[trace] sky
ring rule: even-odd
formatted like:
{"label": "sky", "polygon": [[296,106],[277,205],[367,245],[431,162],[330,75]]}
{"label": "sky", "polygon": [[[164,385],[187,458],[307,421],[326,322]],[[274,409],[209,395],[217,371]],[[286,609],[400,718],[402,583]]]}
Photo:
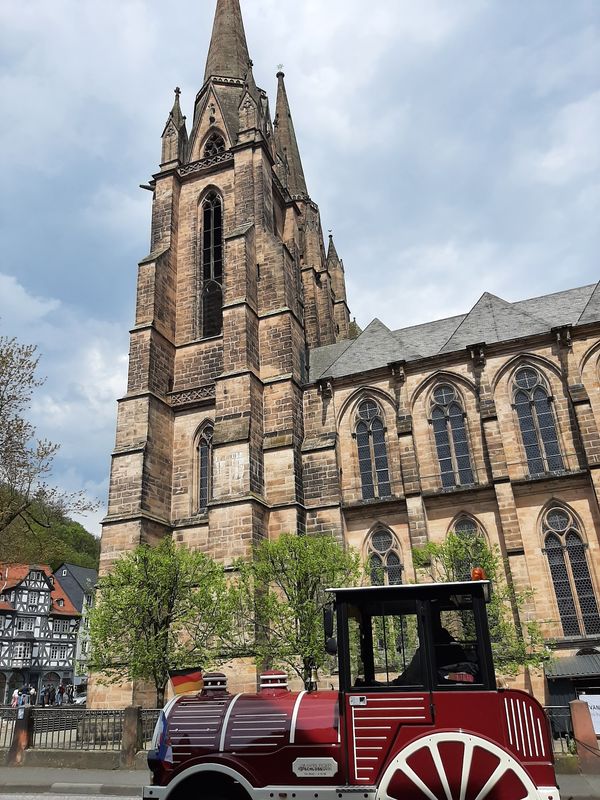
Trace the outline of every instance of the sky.
{"label": "sky", "polygon": [[[274,109],[277,67],[282,63],[309,190],[320,207],[324,230],[332,230],[345,266],[351,312],[363,328],[376,316],[392,329],[468,311],[485,290],[512,301],[596,282],[600,275],[600,0],[379,0],[371,5],[355,0],[241,0],[256,82],[269,93]],[[0,175],[0,334],[38,345],[45,385],[36,391],[31,413],[39,434],[61,444],[53,480],[66,491],[83,490],[102,505],[81,522],[96,534],[104,514],[116,418],[116,399],[125,393],[129,329],[133,325],[137,264],[149,251],[151,194],[138,188],[158,169],[161,133],[172,103],[174,86],[181,86],[183,111],[191,119],[195,94],[201,86],[215,4],[212,0],[0,0]]]}

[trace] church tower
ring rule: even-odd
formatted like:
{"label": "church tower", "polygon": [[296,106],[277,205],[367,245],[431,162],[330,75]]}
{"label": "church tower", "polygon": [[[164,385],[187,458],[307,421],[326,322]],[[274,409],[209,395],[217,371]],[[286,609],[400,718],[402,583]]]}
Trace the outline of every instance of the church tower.
{"label": "church tower", "polygon": [[301,449],[304,434],[303,403],[307,348],[333,344],[349,335],[343,269],[333,246],[326,256],[318,208],[308,192],[282,72],[278,74],[276,113],[272,122],[267,94],[256,85],[248,49],[239,0],[218,0],[203,84],[196,97],[190,131],[181,110],[179,88],[163,131],[160,169],[149,182],[153,192],[150,254],[140,262],[135,323],[132,329],[127,394],[119,401],[116,444],[112,460],[108,513],[103,526],[101,572],[106,572],[115,558],[142,543],[154,544],[169,535],[182,545],[201,549],[226,563],[249,554],[255,541],[286,531],[306,530]]}

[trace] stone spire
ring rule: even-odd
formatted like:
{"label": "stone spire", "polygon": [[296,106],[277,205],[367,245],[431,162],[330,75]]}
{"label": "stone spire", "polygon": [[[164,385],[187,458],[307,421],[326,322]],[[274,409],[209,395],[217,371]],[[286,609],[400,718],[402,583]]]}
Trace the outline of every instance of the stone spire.
{"label": "stone spire", "polygon": [[299,150],[284,81],[285,74],[281,71],[277,73],[278,83],[278,90],[276,108],[276,114],[274,123],[275,129],[275,142],[277,151],[287,165],[287,187],[292,195],[299,195],[308,197],[308,193]]}
{"label": "stone spire", "polygon": [[217,5],[211,41],[206,65],[205,82],[212,76],[242,79],[246,77],[250,60],[239,0],[217,0]]}
{"label": "stone spire", "polygon": [[174,161],[183,161],[188,139],[186,127],[186,119],[182,113],[180,103],[180,95],[181,91],[178,86],[175,90],[175,100],[164,128],[162,136],[162,164],[169,164]]}

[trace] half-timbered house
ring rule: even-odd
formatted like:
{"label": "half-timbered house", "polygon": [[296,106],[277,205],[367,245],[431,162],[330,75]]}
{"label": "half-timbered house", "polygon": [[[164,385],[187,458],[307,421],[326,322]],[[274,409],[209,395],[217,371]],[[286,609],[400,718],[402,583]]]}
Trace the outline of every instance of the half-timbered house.
{"label": "half-timbered house", "polygon": [[73,668],[80,615],[48,565],[0,564],[0,701],[9,702],[14,689],[27,684],[35,688],[38,696],[43,685],[52,684],[56,686],[73,682]]}

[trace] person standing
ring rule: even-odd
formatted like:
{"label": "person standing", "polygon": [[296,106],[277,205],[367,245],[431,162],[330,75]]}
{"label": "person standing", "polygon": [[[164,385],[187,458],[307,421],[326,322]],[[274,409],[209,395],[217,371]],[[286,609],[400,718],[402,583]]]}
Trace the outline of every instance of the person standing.
{"label": "person standing", "polygon": [[16,708],[18,706],[19,702],[19,696],[20,692],[16,687],[12,694],[11,701],[11,706],[12,708]]}
{"label": "person standing", "polygon": [[53,706],[55,704],[56,694],[56,690],[54,686],[50,684],[49,693],[49,705]]}
{"label": "person standing", "polygon": [[40,698],[41,706],[44,707],[46,706],[47,691],[47,687],[46,685],[42,685],[42,687],[40,691]]}
{"label": "person standing", "polygon": [[57,693],[56,699],[57,705],[62,706],[63,702],[65,689],[63,684],[61,683],[58,688]]}

